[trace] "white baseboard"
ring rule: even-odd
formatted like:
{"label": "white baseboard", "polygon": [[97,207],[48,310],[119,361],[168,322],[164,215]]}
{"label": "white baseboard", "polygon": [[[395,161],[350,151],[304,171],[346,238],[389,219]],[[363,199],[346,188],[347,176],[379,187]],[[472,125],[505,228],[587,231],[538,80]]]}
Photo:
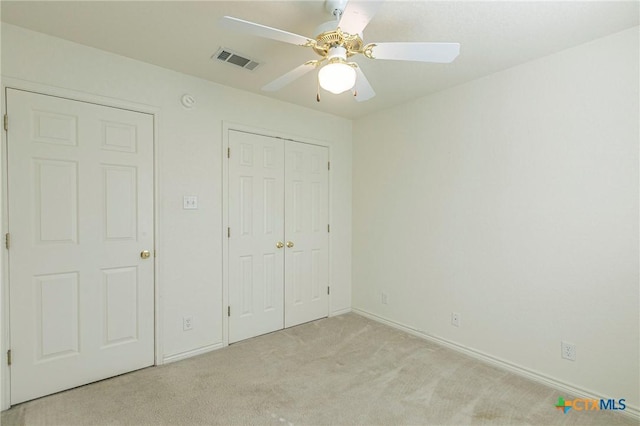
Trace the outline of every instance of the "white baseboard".
{"label": "white baseboard", "polygon": [[337,311],[332,311],[329,316],[332,317],[345,314],[352,312],[352,309],[350,308],[345,308],[347,309],[335,310]]}
{"label": "white baseboard", "polygon": [[203,354],[211,351],[223,348],[224,344],[222,342],[214,344],[205,346],[200,348],[171,355],[165,356],[163,359],[163,364],[165,364],[189,358],[195,356]]}
{"label": "white baseboard", "polygon": [[[424,339],[465,354],[474,358],[493,365],[518,375],[578,397],[593,399],[600,399],[605,397],[596,393],[559,380],[496,357],[490,355],[474,349],[463,346],[451,341],[415,329],[411,327],[360,309],[352,308],[351,311],[370,319],[384,324]],[[626,409],[618,412],[624,415],[640,421],[640,411],[639,407],[627,404]]]}

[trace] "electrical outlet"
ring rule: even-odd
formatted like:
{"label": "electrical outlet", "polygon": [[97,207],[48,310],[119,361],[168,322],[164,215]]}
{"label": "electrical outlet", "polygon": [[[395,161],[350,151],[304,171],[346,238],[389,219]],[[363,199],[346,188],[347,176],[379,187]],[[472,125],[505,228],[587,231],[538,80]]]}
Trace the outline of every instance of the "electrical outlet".
{"label": "electrical outlet", "polygon": [[384,292],[382,292],[381,295],[381,303],[385,305],[389,304],[388,303],[388,294]]}
{"label": "electrical outlet", "polygon": [[191,316],[184,316],[183,319],[183,331],[193,330],[193,317]]}
{"label": "electrical outlet", "polygon": [[574,361],[576,360],[576,347],[574,344],[563,341],[561,341],[561,355],[563,359]]}
{"label": "electrical outlet", "polygon": [[451,324],[454,326],[459,327],[460,325],[460,314],[455,312],[452,312],[451,315]]}
{"label": "electrical outlet", "polygon": [[183,209],[198,209],[198,197],[196,196],[184,196],[183,199]]}

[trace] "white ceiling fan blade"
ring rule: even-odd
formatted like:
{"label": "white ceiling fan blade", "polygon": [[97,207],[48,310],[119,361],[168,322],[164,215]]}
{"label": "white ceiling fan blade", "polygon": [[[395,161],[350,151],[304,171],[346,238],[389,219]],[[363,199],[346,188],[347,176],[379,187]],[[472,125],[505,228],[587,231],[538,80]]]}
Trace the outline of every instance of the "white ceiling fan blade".
{"label": "white ceiling fan blade", "polygon": [[228,16],[224,16],[219,21],[221,25],[227,28],[260,37],[267,38],[283,42],[302,46],[310,42],[309,38],[296,34],[255,23]]}
{"label": "white ceiling fan blade", "polygon": [[398,60],[443,63],[448,63],[453,61],[458,55],[460,51],[460,43],[412,42],[391,42],[387,43],[372,43],[373,46],[371,55],[373,59]]}
{"label": "white ceiling fan blade", "polygon": [[376,13],[381,5],[383,1],[352,0],[347,3],[340,20],[338,27],[339,26],[343,32],[350,34],[361,34],[364,29],[368,24]]}
{"label": "white ceiling fan blade", "polygon": [[355,86],[355,90],[356,94],[355,97],[356,101],[360,102],[368,100],[375,96],[375,92],[359,66],[355,68],[357,75]]}
{"label": "white ceiling fan blade", "polygon": [[297,67],[273,81],[262,87],[262,91],[275,91],[279,90],[292,82],[297,79],[301,77],[310,71],[316,68],[317,63],[312,61],[311,61]]}

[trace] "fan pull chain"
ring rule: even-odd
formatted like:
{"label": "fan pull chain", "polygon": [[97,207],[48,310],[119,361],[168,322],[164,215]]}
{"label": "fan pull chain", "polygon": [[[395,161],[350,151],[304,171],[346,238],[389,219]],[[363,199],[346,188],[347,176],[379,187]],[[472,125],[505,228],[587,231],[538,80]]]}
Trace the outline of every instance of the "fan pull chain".
{"label": "fan pull chain", "polygon": [[317,102],[320,102],[320,92],[319,77],[317,80],[317,91],[316,98]]}

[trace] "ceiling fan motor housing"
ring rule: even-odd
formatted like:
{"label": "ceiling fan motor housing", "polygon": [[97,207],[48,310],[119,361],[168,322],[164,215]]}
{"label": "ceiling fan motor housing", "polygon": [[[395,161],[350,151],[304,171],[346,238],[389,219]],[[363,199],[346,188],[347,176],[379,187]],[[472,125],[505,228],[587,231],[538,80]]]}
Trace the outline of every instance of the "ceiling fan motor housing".
{"label": "ceiling fan motor housing", "polygon": [[362,53],[363,49],[363,42],[360,34],[354,34],[354,35],[342,32],[335,22],[326,22],[318,27],[316,30],[316,36],[315,45],[312,46],[315,52],[322,57],[326,57],[331,48],[336,47],[343,47],[346,51],[346,56],[349,57],[357,53]]}

